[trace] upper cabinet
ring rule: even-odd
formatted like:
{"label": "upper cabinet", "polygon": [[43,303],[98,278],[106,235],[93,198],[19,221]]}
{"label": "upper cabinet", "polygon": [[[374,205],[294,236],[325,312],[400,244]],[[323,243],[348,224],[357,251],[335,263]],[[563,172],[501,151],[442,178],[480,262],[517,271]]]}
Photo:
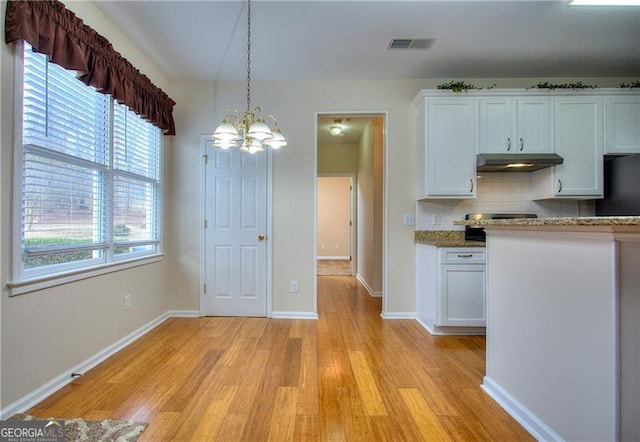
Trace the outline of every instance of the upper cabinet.
{"label": "upper cabinet", "polygon": [[640,153],[640,94],[628,96],[612,96],[606,97],[606,131],[605,154],[631,154]]}
{"label": "upper cabinet", "polygon": [[612,89],[561,90],[490,89],[457,94],[443,90],[425,90],[420,92],[413,102],[417,112],[418,199],[437,198],[462,199],[476,197],[476,157],[478,153],[525,155],[529,154],[556,153],[564,159],[564,164],[532,172],[532,199],[595,199],[603,197],[603,154],[627,154],[640,153],[640,93],[636,90]]}
{"label": "upper cabinet", "polygon": [[418,164],[418,178],[417,193],[418,199],[433,198],[453,198],[457,199],[474,198],[476,194],[475,171],[476,154],[478,150],[478,135],[479,111],[477,98],[457,97],[422,97],[415,103],[417,112],[418,140],[417,158]]}
{"label": "upper cabinet", "polygon": [[480,153],[548,153],[552,151],[550,125],[551,127],[551,118],[550,103],[548,97],[513,97],[496,96],[480,98]]}
{"label": "upper cabinet", "polygon": [[566,198],[577,199],[586,199],[603,198],[603,127],[604,99],[600,96],[569,95],[552,98],[554,119],[553,120],[554,133],[553,138],[554,152],[564,158],[564,164],[533,172],[532,183],[532,199]]}

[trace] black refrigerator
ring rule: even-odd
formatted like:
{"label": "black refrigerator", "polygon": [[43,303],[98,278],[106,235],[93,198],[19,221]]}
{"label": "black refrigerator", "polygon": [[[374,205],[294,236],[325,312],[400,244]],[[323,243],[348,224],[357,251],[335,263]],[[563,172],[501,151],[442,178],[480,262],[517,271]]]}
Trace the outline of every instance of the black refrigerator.
{"label": "black refrigerator", "polygon": [[635,155],[621,156],[611,156],[605,157],[604,168],[604,198],[596,201],[596,216],[640,216],[640,154]]}

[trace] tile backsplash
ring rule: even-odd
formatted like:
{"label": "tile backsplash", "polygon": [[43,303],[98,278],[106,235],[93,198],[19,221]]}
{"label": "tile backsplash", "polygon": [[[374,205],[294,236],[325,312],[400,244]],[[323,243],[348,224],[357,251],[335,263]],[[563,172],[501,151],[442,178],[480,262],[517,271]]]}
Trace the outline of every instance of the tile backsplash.
{"label": "tile backsplash", "polygon": [[530,196],[531,186],[531,173],[485,173],[477,178],[477,198],[466,200],[436,200],[418,201],[416,209],[416,230],[462,230],[463,226],[454,226],[452,221],[463,219],[465,214],[478,212],[499,213],[534,213],[541,217],[566,216],[592,216],[596,213],[594,201],[558,200],[532,201]]}

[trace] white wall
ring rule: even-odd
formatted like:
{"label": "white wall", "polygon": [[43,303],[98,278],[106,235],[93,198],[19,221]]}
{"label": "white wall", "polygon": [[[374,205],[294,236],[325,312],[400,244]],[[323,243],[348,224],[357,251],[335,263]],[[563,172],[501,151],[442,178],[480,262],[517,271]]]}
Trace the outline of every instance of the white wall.
{"label": "white wall", "polygon": [[[61,374],[166,312],[172,304],[166,282],[171,276],[166,261],[130,269],[9,298],[6,285],[10,280],[10,258],[12,254],[11,209],[12,193],[13,135],[15,114],[14,95],[15,44],[0,46],[1,94],[0,209],[0,261],[2,364],[1,375],[2,395],[0,405],[4,408]],[[134,44],[121,34],[117,27],[110,23],[92,2],[69,2],[68,7],[76,12],[84,21],[110,40],[118,51],[170,95],[169,81],[144,55]],[[123,296],[126,292],[132,294],[132,309],[125,312],[123,306]],[[166,136],[165,154],[170,150],[171,140]],[[3,1],[0,9],[4,12],[7,4]]]}
{"label": "white wall", "polygon": [[318,174],[356,174],[358,167],[358,156],[359,144],[341,144],[333,143],[331,144],[319,144],[318,149],[317,168]]}
{"label": "white wall", "polygon": [[373,122],[369,121],[364,130],[360,139],[359,152],[357,191],[357,272],[358,278],[366,283],[369,288],[373,291],[374,275],[374,225],[375,221],[374,214],[374,176]]}
{"label": "white wall", "polygon": [[346,260],[351,256],[350,243],[351,191],[351,177],[318,177],[317,186],[317,257],[339,257]]}
{"label": "white wall", "polygon": [[572,226],[571,230],[523,228],[518,230],[488,229],[487,268],[488,317],[485,388],[505,405],[511,414],[527,424],[539,440],[596,441],[615,441],[619,403],[617,380],[619,375],[617,335],[619,331],[617,315],[618,254],[614,234],[593,228]]}

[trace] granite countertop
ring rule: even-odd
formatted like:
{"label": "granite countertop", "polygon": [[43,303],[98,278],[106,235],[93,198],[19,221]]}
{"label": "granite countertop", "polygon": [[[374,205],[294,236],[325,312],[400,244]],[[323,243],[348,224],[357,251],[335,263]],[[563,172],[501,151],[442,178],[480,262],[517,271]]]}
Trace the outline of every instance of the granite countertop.
{"label": "granite countertop", "polygon": [[429,231],[414,231],[414,237],[415,243],[429,245],[437,247],[485,247],[485,241],[470,241],[464,239],[464,230],[431,230]]}
{"label": "granite countertop", "polygon": [[640,216],[625,216],[623,217],[614,216],[610,217],[560,217],[538,218],[497,219],[475,220],[466,221],[460,220],[453,221],[454,225],[460,225],[464,226],[468,225],[484,227],[499,226],[640,226]]}

